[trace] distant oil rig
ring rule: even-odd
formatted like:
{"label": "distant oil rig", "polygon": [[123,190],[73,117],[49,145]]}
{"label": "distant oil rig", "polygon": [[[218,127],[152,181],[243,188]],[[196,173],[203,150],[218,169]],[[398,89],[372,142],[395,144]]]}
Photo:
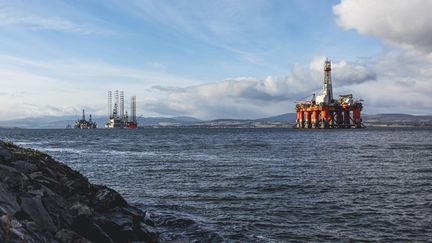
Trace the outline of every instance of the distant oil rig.
{"label": "distant oil rig", "polygon": [[108,91],[108,114],[109,118],[105,126],[107,128],[137,128],[138,126],[136,114],[136,96],[131,96],[130,107],[130,117],[127,112],[124,108],[124,92],[116,90],[114,93],[114,106],[112,101],[112,91]]}
{"label": "distant oil rig", "polygon": [[90,114],[88,122],[85,117],[85,111],[83,108],[82,113],[82,119],[75,121],[74,126],[74,128],[79,129],[93,129],[97,128],[97,126],[96,122],[93,122],[92,119],[92,115]]}
{"label": "distant oil rig", "polygon": [[303,101],[297,102],[296,106],[297,118],[295,128],[365,128],[362,122],[361,113],[363,107],[362,100],[353,98],[352,94],[344,95],[339,96],[338,100],[334,100],[333,96],[331,74],[331,62],[327,58],[324,64],[324,76],[323,93],[315,97],[315,94],[312,95],[312,99],[309,101]]}

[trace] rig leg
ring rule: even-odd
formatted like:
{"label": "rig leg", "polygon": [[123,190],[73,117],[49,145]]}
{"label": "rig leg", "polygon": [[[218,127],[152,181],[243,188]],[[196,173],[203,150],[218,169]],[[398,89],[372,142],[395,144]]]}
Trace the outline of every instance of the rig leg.
{"label": "rig leg", "polygon": [[329,126],[330,128],[334,128],[335,126],[335,115],[333,111],[330,111],[329,114]]}
{"label": "rig leg", "polygon": [[313,112],[312,110],[312,128],[319,128],[319,111],[314,110]]}
{"label": "rig leg", "polygon": [[336,120],[337,126],[338,128],[342,128],[343,126],[343,118],[342,111],[338,110],[337,112],[336,110]]}
{"label": "rig leg", "polygon": [[353,108],[353,120],[355,128],[362,128],[362,125],[361,112],[359,108],[355,108],[354,110]]}
{"label": "rig leg", "polygon": [[304,128],[305,124],[304,123],[304,112],[302,111],[297,111],[297,122],[296,124],[297,128]]}
{"label": "rig leg", "polygon": [[351,121],[350,114],[350,110],[344,110],[344,128],[350,128],[350,119]]}
{"label": "rig leg", "polygon": [[325,108],[321,111],[320,116],[321,114],[321,122],[320,127],[323,128],[329,128],[329,121],[328,116],[329,114],[327,109]]}
{"label": "rig leg", "polygon": [[311,118],[311,112],[309,111],[304,112],[306,113],[306,123],[305,128],[310,128],[312,127]]}

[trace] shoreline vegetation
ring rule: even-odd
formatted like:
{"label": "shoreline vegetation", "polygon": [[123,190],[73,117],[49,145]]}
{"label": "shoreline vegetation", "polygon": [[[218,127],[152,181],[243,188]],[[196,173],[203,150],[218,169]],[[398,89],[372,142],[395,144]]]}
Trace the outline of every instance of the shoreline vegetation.
{"label": "shoreline vegetation", "polygon": [[91,184],[86,177],[66,165],[56,161],[48,155],[36,150],[23,148],[8,142],[0,141],[0,242],[10,243],[15,242],[56,242],[67,243],[78,242],[82,243],[91,242],[159,242],[159,236],[154,227],[149,215],[137,208],[128,204],[119,193],[105,186]]}

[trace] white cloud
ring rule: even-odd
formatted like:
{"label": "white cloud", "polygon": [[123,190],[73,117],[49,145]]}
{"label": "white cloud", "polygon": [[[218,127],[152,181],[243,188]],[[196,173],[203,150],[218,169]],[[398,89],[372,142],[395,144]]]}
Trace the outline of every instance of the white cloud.
{"label": "white cloud", "polygon": [[340,4],[334,6],[333,10],[337,17],[337,23],[341,26],[347,29],[354,29],[362,34],[376,37],[389,43],[395,44],[402,47],[428,53],[432,52],[432,16],[431,12],[432,6],[432,1],[428,0],[382,0],[378,1],[374,0],[342,0]]}
{"label": "white cloud", "polygon": [[[207,119],[226,117],[233,118],[250,118],[281,114],[294,111],[294,101],[309,95],[315,90],[321,90],[323,75],[323,57],[317,57],[312,60],[308,70],[303,69],[300,65],[294,65],[291,76],[283,77],[274,77],[270,76],[263,79],[259,79],[251,77],[235,78],[228,79],[220,82],[183,88],[173,88],[169,89],[157,87],[153,89],[156,98],[147,102],[146,107],[152,111],[158,113],[165,115],[189,115]],[[343,61],[334,63],[335,68],[334,79],[335,85],[342,87],[348,85],[359,84],[374,80],[376,74],[359,64],[353,65]],[[346,79],[349,82],[341,82]]]}
{"label": "white cloud", "polygon": [[366,109],[374,113],[402,112],[414,114],[429,114],[432,107],[432,56],[432,16],[429,12],[432,8],[432,1],[426,0],[414,0],[410,1],[398,0],[384,0],[380,1],[368,0],[343,0],[340,4],[334,6],[333,11],[337,17],[336,21],[341,26],[347,29],[355,29],[361,34],[376,37],[384,42],[398,48],[391,48],[376,57],[369,58],[369,64],[365,66],[377,74],[377,82],[360,84],[348,88],[354,90],[366,100]]}
{"label": "white cloud", "polygon": [[175,76],[160,69],[160,65],[154,67],[150,63],[148,68],[133,68],[101,62],[70,60],[62,60],[40,61],[26,58],[0,55],[0,70],[1,84],[0,103],[0,120],[22,117],[52,115],[79,115],[81,109],[85,108],[97,115],[106,115],[106,91],[120,89],[125,91],[126,95],[137,95],[140,101],[145,101],[147,93],[146,88],[156,85],[170,86],[175,85],[197,85],[197,81]]}
{"label": "white cloud", "polygon": [[[56,61],[49,62],[9,56],[0,56],[0,75],[2,79],[2,90],[5,94],[0,94],[0,102],[6,105],[0,107],[1,119],[6,119],[13,116],[17,117],[51,115],[74,115],[79,114],[81,108],[85,108],[97,115],[105,115],[106,90],[123,89],[127,95],[138,95],[138,113],[146,115],[190,115],[205,119],[209,118],[232,117],[230,118],[260,117],[268,115],[274,115],[293,111],[293,102],[321,89],[323,76],[322,68],[324,57],[313,58],[308,68],[298,65],[294,65],[291,75],[284,77],[277,77],[271,76],[261,79],[250,77],[231,78],[215,83],[200,84],[200,82],[171,75],[158,68],[151,69],[134,69],[100,62]],[[375,74],[362,65],[342,61],[334,63],[334,73],[333,77],[335,84],[340,87],[374,80]]]}
{"label": "white cloud", "polygon": [[382,55],[372,59],[370,67],[378,73],[377,82],[367,83],[352,87],[353,90],[366,100],[367,104],[366,109],[374,113],[390,113],[394,112],[415,114],[429,114],[432,106],[432,97],[430,94],[432,91],[432,57],[418,54],[401,50],[394,50],[396,51],[387,52]]}

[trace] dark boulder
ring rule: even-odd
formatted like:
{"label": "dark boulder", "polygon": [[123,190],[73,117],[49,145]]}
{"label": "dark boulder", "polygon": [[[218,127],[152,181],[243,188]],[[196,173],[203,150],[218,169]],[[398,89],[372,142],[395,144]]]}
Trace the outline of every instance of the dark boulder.
{"label": "dark boulder", "polygon": [[0,216],[6,214],[14,214],[21,209],[18,203],[17,202],[16,198],[13,194],[8,192],[4,189],[3,185],[0,184]]}
{"label": "dark boulder", "polygon": [[55,238],[56,239],[60,242],[63,243],[92,243],[89,240],[81,236],[77,233],[73,231],[66,229],[61,229],[56,233]]}
{"label": "dark boulder", "polygon": [[11,151],[7,149],[6,145],[7,144],[2,141],[0,141],[0,161],[7,161],[11,159],[12,159],[12,155]]}
{"label": "dark boulder", "polygon": [[56,226],[54,225],[53,221],[42,203],[41,198],[40,196],[29,197],[25,196],[26,197],[20,197],[21,204],[20,202],[20,204],[22,211],[26,214],[37,224],[38,228],[42,231],[56,232],[57,230]]}
{"label": "dark boulder", "polygon": [[98,242],[157,242],[159,238],[157,231],[150,225],[156,225],[148,219],[142,211],[129,205],[118,192],[104,186],[90,184],[87,178],[65,165],[55,161],[50,156],[35,150],[21,148],[9,143],[0,142],[0,242],[27,242],[31,243],[46,242],[79,243]]}
{"label": "dark boulder", "polygon": [[72,224],[72,229],[84,237],[94,242],[100,242],[113,243],[113,241],[103,229],[98,225],[94,222],[92,218],[87,216],[82,215],[77,217],[76,217],[73,223]]}
{"label": "dark boulder", "polygon": [[101,211],[108,210],[117,207],[123,207],[127,205],[127,203],[119,193],[107,187],[103,186],[97,186],[92,202],[93,205],[96,210]]}
{"label": "dark boulder", "polygon": [[29,174],[36,171],[37,170],[37,166],[33,164],[26,161],[15,161],[13,162],[9,165],[22,173],[27,174]]}

